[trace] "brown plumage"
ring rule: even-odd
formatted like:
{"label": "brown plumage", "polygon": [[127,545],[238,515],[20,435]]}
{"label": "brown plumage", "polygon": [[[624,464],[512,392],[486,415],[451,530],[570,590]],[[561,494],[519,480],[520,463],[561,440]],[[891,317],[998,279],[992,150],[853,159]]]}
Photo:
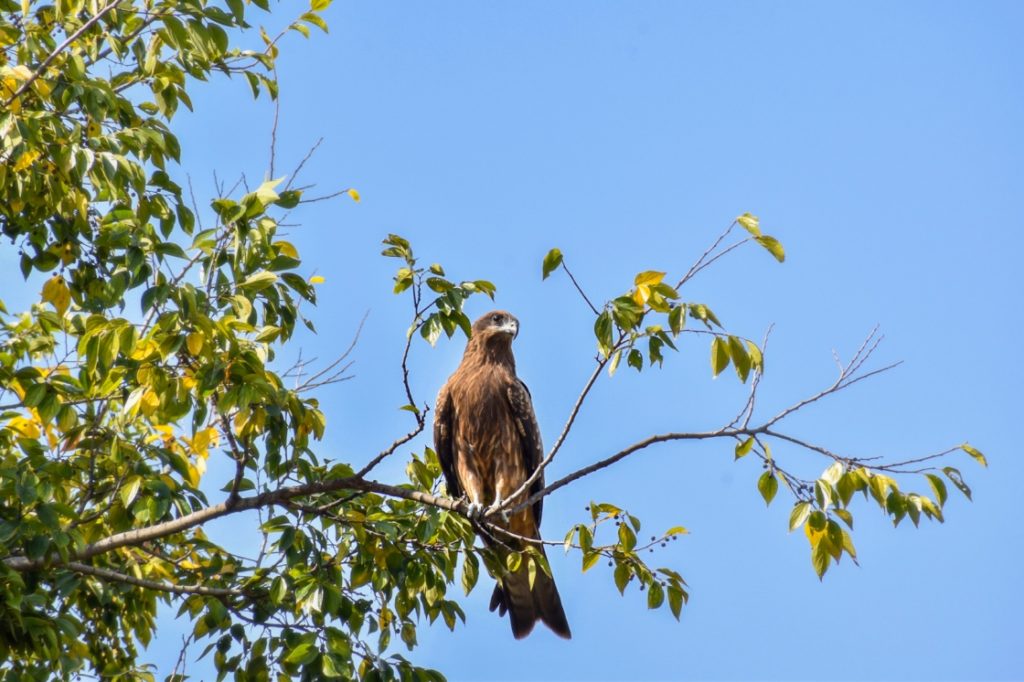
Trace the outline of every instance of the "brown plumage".
{"label": "brown plumage", "polygon": [[[538,467],[543,458],[543,446],[529,391],[516,375],[511,343],[518,332],[518,320],[506,311],[493,311],[476,320],[460,366],[441,390],[437,398],[434,429],[435,448],[444,473],[449,495],[455,499],[465,495],[476,509],[485,508],[515,492]],[[490,602],[490,610],[509,615],[514,636],[518,639],[529,634],[539,619],[560,636],[570,638],[571,634],[557,589],[552,578],[538,569],[531,590],[525,559],[517,572],[505,576],[496,586]],[[510,516],[504,525],[511,533],[538,539],[543,502],[538,502]],[[524,543],[500,537],[504,545],[520,550]],[[529,494],[544,488],[542,476],[530,486]],[[491,541],[490,545],[500,552],[504,549]],[[525,497],[521,495],[515,502],[522,502]]]}

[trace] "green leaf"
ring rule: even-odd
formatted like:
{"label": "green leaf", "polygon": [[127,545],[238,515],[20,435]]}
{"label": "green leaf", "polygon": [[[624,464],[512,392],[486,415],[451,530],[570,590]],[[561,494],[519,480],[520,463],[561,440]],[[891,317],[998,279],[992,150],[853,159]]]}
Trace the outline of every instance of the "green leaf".
{"label": "green leaf", "polygon": [[675,585],[670,585],[667,589],[669,605],[672,613],[678,622],[680,618],[681,612],[685,596],[683,590]]}
{"label": "green leaf", "polygon": [[686,307],[684,303],[673,307],[670,311],[668,316],[669,326],[673,334],[677,336],[681,332],[685,325],[685,321]]}
{"label": "green leaf", "polygon": [[127,509],[138,494],[140,488],[142,483],[142,478],[139,476],[132,476],[124,484],[120,491],[120,498],[124,507]]}
{"label": "green leaf", "polygon": [[435,345],[443,330],[441,320],[437,314],[433,314],[423,324],[420,329],[421,337],[428,341],[432,347]]}
{"label": "green leaf", "polygon": [[275,273],[264,270],[252,275],[239,284],[239,288],[246,289],[251,289],[254,291],[259,291],[271,285],[277,281],[278,277]]}
{"label": "green leaf", "polygon": [[614,342],[612,335],[612,320],[608,311],[603,311],[595,321],[594,330],[598,343],[599,350],[602,356],[608,357]]}
{"label": "green leaf", "polygon": [[767,507],[775,496],[778,490],[778,482],[773,472],[769,470],[764,472],[760,477],[758,481],[757,487],[765,501]]}
{"label": "green leaf", "polygon": [[803,501],[795,504],[791,512],[789,520],[789,531],[791,532],[804,524],[811,512],[811,506],[809,502]]}
{"label": "green leaf", "polygon": [[759,219],[755,216],[749,213],[744,213],[735,220],[738,223],[752,235],[755,237],[761,237],[761,232],[759,226]]}
{"label": "green leaf", "polygon": [[290,649],[288,653],[284,658],[284,662],[290,664],[296,664],[303,665],[310,662],[317,656],[317,650],[313,647],[313,643],[308,641],[302,641],[296,646]]}
{"label": "green leaf", "polygon": [[759,243],[775,257],[778,262],[784,262],[785,258],[785,252],[783,246],[773,237],[765,235],[763,236],[756,237],[756,241]]}
{"label": "green leaf", "polygon": [[586,551],[582,560],[582,572],[586,572],[598,562],[601,556],[599,552],[595,550]]}
{"label": "green leaf", "polygon": [[978,450],[966,443],[965,443],[959,447],[983,466],[987,467],[987,461],[984,455]]}
{"label": "green leaf", "polygon": [[427,286],[432,290],[438,293],[445,293],[455,288],[455,285],[442,277],[427,277],[426,282]]}
{"label": "green leaf", "polygon": [[743,441],[738,443],[735,447],[735,461],[745,456],[750,453],[754,444],[754,437],[750,436]]}
{"label": "green leaf", "polygon": [[684,527],[680,526],[674,526],[666,531],[665,534],[667,536],[673,536],[687,534],[690,532]]}
{"label": "green leaf", "polygon": [[593,535],[591,529],[587,526],[580,525],[579,528],[579,544],[583,551],[587,552],[593,547]]}
{"label": "green leaf", "polygon": [[753,368],[754,368],[758,371],[763,371],[763,355],[759,347],[749,340],[746,343]]}
{"label": "green leaf", "polygon": [[944,506],[948,496],[947,488],[944,482],[939,476],[927,472],[925,475],[935,495],[940,507]]}
{"label": "green leaf", "polygon": [[652,581],[648,587],[647,604],[649,609],[655,609],[661,606],[664,601],[664,591],[660,583]]}
{"label": "green leaf", "polygon": [[752,363],[751,359],[747,353],[743,342],[735,336],[730,335],[728,338],[728,349],[734,366],[738,376],[742,382],[746,383],[751,367]]}
{"label": "green leaf", "polygon": [[817,575],[820,581],[828,569],[832,557],[829,551],[828,542],[823,539],[812,549],[812,564]]}
{"label": "green leaf", "polygon": [[[344,676],[344,664],[342,659],[332,654],[324,654],[322,661],[322,672],[325,678],[339,678]],[[403,628],[403,640],[405,634]]]}
{"label": "green leaf", "polygon": [[469,595],[477,582],[479,574],[479,564],[478,560],[474,554],[466,554],[463,564],[462,580],[461,580],[465,595]]}
{"label": "green leaf", "polygon": [[636,545],[636,536],[632,529],[625,523],[620,523],[618,530],[619,543],[623,550],[628,551],[632,550]]}
{"label": "green leaf", "polygon": [[550,274],[562,264],[563,260],[563,256],[561,252],[558,248],[552,248],[546,255],[543,260],[542,269],[542,279],[546,279]]}
{"label": "green leaf", "polygon": [[847,510],[842,508],[836,508],[832,511],[851,529],[853,528],[853,517],[851,513]]}
{"label": "green leaf", "polygon": [[958,469],[947,466],[942,469],[943,472],[952,483],[971,501],[971,490],[967,485]]}
{"label": "green leaf", "polygon": [[713,376],[717,377],[728,365],[730,360],[728,350],[727,343],[720,338],[716,336],[713,341],[711,347],[711,364],[713,372]]}
{"label": "green leaf", "polygon": [[624,591],[628,584],[631,573],[628,564],[621,562],[616,567],[614,573],[614,579],[616,586],[621,594],[624,594]]}

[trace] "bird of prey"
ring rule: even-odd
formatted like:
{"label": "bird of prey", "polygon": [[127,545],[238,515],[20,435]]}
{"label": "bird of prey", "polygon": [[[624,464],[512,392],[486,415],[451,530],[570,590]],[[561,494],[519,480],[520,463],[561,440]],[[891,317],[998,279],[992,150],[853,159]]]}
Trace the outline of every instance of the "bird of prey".
{"label": "bird of prey", "polygon": [[[529,391],[516,374],[511,345],[519,330],[518,320],[507,311],[492,311],[475,322],[460,365],[441,389],[437,399],[434,426],[434,442],[450,497],[467,497],[472,516],[513,494],[539,466],[543,458],[543,446]],[[522,561],[518,570],[499,579],[490,602],[490,610],[508,614],[515,639],[528,636],[539,619],[561,637],[570,638],[571,634],[555,583],[543,570],[537,570],[531,590],[526,561]],[[515,535],[538,539],[543,501],[539,501],[496,522]],[[485,541],[500,554],[522,549],[527,543],[496,535]],[[544,486],[542,475],[533,483],[528,491],[514,500],[515,505]]]}

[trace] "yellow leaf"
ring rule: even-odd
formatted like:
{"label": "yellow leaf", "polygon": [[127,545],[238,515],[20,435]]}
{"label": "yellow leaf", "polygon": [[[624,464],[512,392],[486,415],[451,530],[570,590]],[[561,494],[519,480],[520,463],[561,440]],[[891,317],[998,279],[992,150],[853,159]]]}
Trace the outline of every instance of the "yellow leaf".
{"label": "yellow leaf", "polygon": [[45,427],[45,433],[49,447],[52,449],[56,448],[57,444],[59,443],[59,439],[57,437],[51,424],[47,424]]}
{"label": "yellow leaf", "polygon": [[12,168],[14,172],[20,172],[30,167],[40,155],[39,150],[30,150],[21,154],[17,161],[15,163]]}
{"label": "yellow leaf", "polygon": [[156,411],[160,404],[160,399],[158,394],[152,389],[148,389],[143,395],[139,404],[139,409],[145,416],[149,417]]}
{"label": "yellow leaf", "polygon": [[10,420],[7,426],[18,433],[23,437],[33,439],[38,439],[41,434],[39,427],[36,423],[22,416],[18,416]]}
{"label": "yellow leaf", "polygon": [[359,192],[355,188],[351,188],[346,190],[347,194],[357,203],[361,201],[361,197]]}
{"label": "yellow leaf", "polygon": [[52,91],[52,87],[49,82],[39,77],[32,85],[33,89],[42,97],[48,97]]}
{"label": "yellow leaf", "polygon": [[88,197],[85,193],[81,192],[77,192],[75,200],[79,215],[83,216],[87,215],[89,202]]}
{"label": "yellow leaf", "polygon": [[[158,348],[156,343],[149,339],[145,339],[136,344],[130,356],[134,360],[141,360],[146,358]],[[137,377],[140,383],[148,383],[140,377]],[[139,370],[141,373],[142,369]]]}
{"label": "yellow leaf", "polygon": [[173,427],[165,424],[157,424],[153,426],[154,430],[158,432],[157,438],[162,438],[166,443],[174,440]]}
{"label": "yellow leaf", "polygon": [[206,459],[209,455],[208,448],[212,445],[216,445],[218,441],[218,433],[216,429],[212,428],[208,428],[196,432],[194,436],[189,442],[191,449],[199,458]]}
{"label": "yellow leaf", "polygon": [[309,282],[312,284],[319,284],[325,282],[325,277],[318,275],[310,277]]}
{"label": "yellow leaf", "polygon": [[298,252],[295,246],[289,242],[285,241],[277,241],[272,244],[277,248],[279,256],[280,255],[296,259],[300,258]]}
{"label": "yellow leaf", "polygon": [[202,350],[205,342],[205,337],[202,331],[196,331],[187,335],[186,340],[186,344],[189,351],[193,356],[198,356]]}
{"label": "yellow leaf", "polygon": [[[187,477],[189,485],[194,488],[198,487],[202,474],[194,464],[188,462],[187,467]],[[197,460],[197,464],[202,463],[205,467],[205,460]]]}
{"label": "yellow leaf", "polygon": [[646,303],[650,295],[650,291],[648,287],[644,285],[639,285],[633,294],[633,298],[637,305],[643,307]]}
{"label": "yellow leaf", "polygon": [[18,82],[12,75],[5,75],[0,81],[0,95],[6,100],[18,90]]}
{"label": "yellow leaf", "polygon": [[86,136],[90,138],[96,137],[102,132],[102,128],[98,122],[90,120],[86,127]]}
{"label": "yellow leaf", "polygon": [[44,284],[41,295],[43,301],[51,303],[60,315],[64,315],[70,304],[70,291],[64,279],[59,275],[55,275]]}
{"label": "yellow leaf", "polygon": [[25,390],[18,380],[15,379],[11,381],[10,387],[16,394],[20,400],[24,399],[26,391]]}
{"label": "yellow leaf", "polygon": [[635,276],[635,284],[638,286],[646,286],[648,287],[657,285],[662,281],[666,274],[665,272],[651,271],[644,271]]}
{"label": "yellow leaf", "polygon": [[761,236],[761,232],[759,226],[759,219],[755,216],[749,213],[745,213],[735,219],[736,221],[750,233],[756,237]]}

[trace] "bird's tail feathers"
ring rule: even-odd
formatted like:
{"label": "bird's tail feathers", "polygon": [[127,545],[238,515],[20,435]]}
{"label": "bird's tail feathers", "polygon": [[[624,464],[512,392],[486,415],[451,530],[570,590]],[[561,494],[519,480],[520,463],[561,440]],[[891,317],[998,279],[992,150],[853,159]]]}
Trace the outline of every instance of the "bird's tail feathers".
{"label": "bird's tail feathers", "polygon": [[530,586],[527,567],[525,561],[518,571],[503,577],[496,586],[492,595],[489,608],[502,616],[508,613],[514,637],[519,640],[530,634],[538,620],[542,621],[556,634],[566,639],[571,639],[571,633],[554,579],[541,569],[536,571],[532,590]]}

